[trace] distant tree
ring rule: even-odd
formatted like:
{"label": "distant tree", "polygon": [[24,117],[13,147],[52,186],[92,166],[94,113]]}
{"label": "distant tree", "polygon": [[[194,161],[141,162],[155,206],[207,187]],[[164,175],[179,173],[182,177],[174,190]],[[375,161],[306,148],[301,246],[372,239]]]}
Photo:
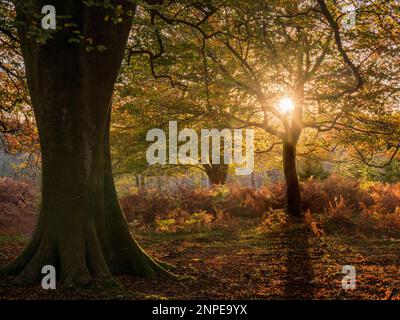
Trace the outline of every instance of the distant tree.
{"label": "distant tree", "polygon": [[[381,75],[383,71],[395,76],[397,68],[390,65],[390,54],[398,46],[393,40],[389,49],[384,46],[381,37],[377,36],[375,27],[379,28],[381,13],[395,10],[395,6],[381,0],[378,4],[363,4],[357,9],[359,13],[356,26],[350,30],[344,30],[341,26],[343,15],[340,7],[344,2],[334,4],[323,1],[283,1],[277,0],[266,3],[262,1],[232,1],[225,3],[214,1],[208,12],[215,11],[211,17],[205,20],[189,14],[186,10],[157,13],[156,18],[177,27],[195,28],[201,40],[197,42],[201,49],[207,82],[208,94],[214,87],[225,88],[225,97],[229,96],[236,104],[215,104],[226,117],[243,126],[257,127],[265,131],[271,138],[272,146],[282,146],[283,169],[287,186],[286,207],[289,215],[301,216],[301,198],[297,170],[297,157],[298,147],[302,147],[305,133],[314,132],[316,145],[320,136],[332,132],[342,134],[335,136],[337,140],[354,132],[366,135],[378,133],[381,137],[390,136],[391,126],[377,130],[381,121],[371,121],[372,115],[371,110],[377,110],[376,101],[385,99],[385,92],[393,83]],[[283,107],[279,104],[285,96],[292,97],[293,110],[289,110],[291,106],[287,101]],[[367,120],[370,126],[368,131],[361,130]],[[393,108],[393,103],[385,103],[385,108]]]}
{"label": "distant tree", "polygon": [[324,179],[328,177],[330,173],[326,171],[323,166],[323,162],[316,155],[312,154],[309,156],[307,156],[299,160],[299,176],[301,180],[306,180],[310,178],[320,179]]}

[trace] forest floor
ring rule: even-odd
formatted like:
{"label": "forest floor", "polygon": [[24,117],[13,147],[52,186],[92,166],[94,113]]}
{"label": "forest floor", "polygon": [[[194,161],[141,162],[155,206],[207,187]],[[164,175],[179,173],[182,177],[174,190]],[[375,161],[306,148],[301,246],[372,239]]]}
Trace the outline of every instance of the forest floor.
{"label": "forest floor", "polygon": [[[226,228],[212,228],[198,232],[156,232],[139,230],[136,235],[139,242],[145,250],[159,259],[175,265],[177,274],[189,276],[182,279],[148,280],[125,276],[116,277],[121,287],[109,288],[100,288],[68,289],[58,285],[57,290],[44,290],[38,286],[26,288],[15,287],[9,284],[9,278],[0,278],[0,299],[387,299],[389,294],[395,289],[400,288],[400,238],[345,235],[323,235],[319,237],[310,232],[306,226],[299,226],[278,232],[261,233],[256,231],[255,225],[249,221],[241,221],[236,227]],[[27,243],[27,239],[17,236],[0,236],[0,267],[6,264],[18,255]],[[356,268],[356,290],[342,290],[342,268],[345,264]]]}

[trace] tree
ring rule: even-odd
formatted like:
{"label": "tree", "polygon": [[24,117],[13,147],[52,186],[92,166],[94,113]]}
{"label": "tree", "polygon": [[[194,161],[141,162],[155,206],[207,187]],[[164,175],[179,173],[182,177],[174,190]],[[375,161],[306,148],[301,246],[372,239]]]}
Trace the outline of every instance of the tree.
{"label": "tree", "polygon": [[[363,111],[365,99],[372,96],[384,97],[380,91],[385,80],[378,76],[377,52],[386,52],[379,43],[379,51],[374,42],[376,35],[373,26],[377,25],[376,11],[377,4],[365,4],[360,8],[361,22],[354,30],[342,30],[340,26],[343,16],[340,12],[340,4],[327,3],[323,0],[313,1],[283,1],[277,0],[266,3],[262,1],[232,1],[221,3],[215,2],[213,8],[217,11],[209,19],[197,18],[194,14],[190,21],[183,19],[181,10],[170,14],[164,12],[158,14],[159,18],[172,24],[188,26],[196,29],[203,40],[200,44],[209,85],[231,87],[226,90],[227,94],[239,97],[237,105],[224,112],[227,118],[231,119],[244,126],[259,127],[271,137],[272,146],[282,145],[282,161],[286,184],[286,201],[287,213],[294,216],[301,216],[301,196],[296,164],[299,145],[302,146],[305,132],[313,132],[315,136],[332,131],[358,131],[357,126],[363,126],[359,116],[368,114],[369,110]],[[285,96],[290,96],[293,102],[292,112],[280,107],[280,100]],[[389,10],[394,9],[380,0],[379,5]],[[367,86],[364,78],[366,74],[369,82]],[[223,110],[227,105],[219,105]]]}
{"label": "tree", "polygon": [[47,1],[46,4],[55,5],[63,27],[53,32],[39,30],[40,22],[37,18],[45,2],[37,0],[31,1],[15,1],[17,15],[18,35],[26,69],[26,75],[32,104],[39,133],[42,159],[42,200],[39,220],[31,242],[19,257],[1,272],[17,276],[15,282],[28,283],[39,281],[43,265],[55,265],[61,278],[67,285],[81,285],[93,280],[109,281],[113,273],[125,273],[140,276],[154,276],[168,273],[158,262],[145,253],[131,235],[118,201],[112,174],[109,141],[110,116],[113,88],[124,53],[136,6],[133,2],[115,0],[106,2],[68,0],[64,1]]}
{"label": "tree", "polygon": [[[197,58],[201,55],[201,50],[198,45],[199,38],[191,28],[181,29],[172,28],[167,24],[154,20],[155,12],[143,9],[137,12],[137,20],[141,19],[141,24],[136,24],[128,45],[128,58],[124,61],[115,96],[116,109],[111,139],[115,141],[112,149],[116,158],[121,160],[117,161],[118,171],[125,173],[144,173],[151,175],[165,173],[173,174],[194,169],[200,170],[206,174],[211,185],[225,184],[227,180],[229,165],[223,163],[223,138],[221,138],[221,159],[220,164],[177,165],[148,166],[145,155],[149,143],[145,142],[146,133],[153,128],[160,128],[168,132],[168,121],[177,121],[180,130],[189,127],[199,133],[202,128],[216,128],[220,130],[232,127],[231,123],[223,116],[217,116],[214,112],[210,112],[211,107],[217,100],[219,104],[229,101],[224,99],[224,87],[205,89],[204,68],[202,60]],[[155,68],[153,59],[166,58]],[[167,38],[160,36],[166,33],[170,34]]]}
{"label": "tree", "polygon": [[319,179],[324,179],[328,177],[329,173],[324,169],[323,164],[323,163],[319,157],[313,154],[305,157],[302,161],[299,161],[299,175],[300,179],[305,180],[312,178]]}
{"label": "tree", "polygon": [[18,169],[18,174],[25,173],[30,170],[24,170],[31,166],[35,168],[40,159],[37,132],[34,122],[29,100],[25,78],[24,67],[22,57],[19,48],[18,40],[15,34],[15,28],[13,22],[14,13],[12,5],[10,1],[2,1],[0,4],[0,151],[20,158]]}

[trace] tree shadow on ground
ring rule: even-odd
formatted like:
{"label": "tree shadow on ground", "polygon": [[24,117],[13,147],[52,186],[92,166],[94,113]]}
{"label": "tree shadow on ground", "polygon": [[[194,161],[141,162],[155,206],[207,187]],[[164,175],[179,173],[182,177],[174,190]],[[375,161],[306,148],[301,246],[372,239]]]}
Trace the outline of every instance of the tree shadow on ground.
{"label": "tree shadow on ground", "polygon": [[310,254],[310,241],[311,234],[307,227],[300,227],[298,228],[291,228],[284,233],[284,244],[286,251],[286,263],[285,261],[286,271],[283,298],[288,300],[297,299],[302,299],[306,300],[314,298],[316,288],[314,278],[314,272]]}

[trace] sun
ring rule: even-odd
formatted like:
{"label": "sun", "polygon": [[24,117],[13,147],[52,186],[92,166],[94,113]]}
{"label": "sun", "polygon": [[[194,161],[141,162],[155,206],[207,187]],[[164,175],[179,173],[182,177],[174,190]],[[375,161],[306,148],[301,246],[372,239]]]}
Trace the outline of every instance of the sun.
{"label": "sun", "polygon": [[285,113],[289,113],[294,110],[294,105],[293,101],[289,98],[287,97],[283,97],[279,102],[279,108],[280,112]]}

